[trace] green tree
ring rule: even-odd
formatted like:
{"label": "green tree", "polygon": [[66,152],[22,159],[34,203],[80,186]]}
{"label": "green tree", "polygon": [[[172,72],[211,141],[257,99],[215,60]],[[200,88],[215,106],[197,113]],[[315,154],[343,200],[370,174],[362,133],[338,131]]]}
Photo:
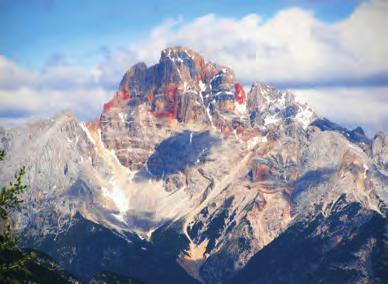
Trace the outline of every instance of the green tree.
{"label": "green tree", "polygon": [[[5,282],[14,283],[19,283],[12,280],[12,276],[16,273],[26,273],[26,265],[32,261],[35,256],[32,254],[25,254],[16,246],[18,238],[14,233],[12,229],[12,223],[9,216],[9,211],[18,207],[22,201],[19,196],[27,187],[23,184],[22,179],[25,174],[25,168],[24,166],[16,172],[14,180],[10,182],[8,186],[1,187],[0,196],[0,279]],[[5,150],[0,150],[0,161],[3,161],[5,154]]]}

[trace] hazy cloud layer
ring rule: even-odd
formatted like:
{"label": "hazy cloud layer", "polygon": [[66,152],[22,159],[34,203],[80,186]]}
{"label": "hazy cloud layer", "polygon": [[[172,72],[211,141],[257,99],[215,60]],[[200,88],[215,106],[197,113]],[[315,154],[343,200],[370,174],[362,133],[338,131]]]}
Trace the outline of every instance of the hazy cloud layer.
{"label": "hazy cloud layer", "polygon": [[[388,31],[387,27],[388,1],[376,0],[378,1],[366,1],[357,8],[352,15],[340,22],[334,23],[324,23],[315,18],[311,11],[298,8],[292,8],[283,10],[264,22],[259,15],[248,15],[240,19],[222,18],[212,14],[198,18],[188,24],[179,19],[169,19],[152,31],[149,37],[131,46],[126,54],[130,60],[152,63],[157,60],[161,49],[168,46],[181,45],[188,46],[202,53],[206,58],[232,67],[240,79],[245,82],[257,80],[278,83],[300,83],[339,84],[343,82],[350,83],[365,83],[373,78],[388,79],[388,60],[384,60],[388,52]],[[120,58],[125,57],[122,52],[118,52]]]}
{"label": "hazy cloud layer", "polygon": [[90,119],[98,116],[101,111],[103,103],[109,100],[113,94],[113,90],[102,85],[97,77],[98,73],[98,69],[84,69],[77,67],[64,65],[52,66],[40,72],[26,70],[19,67],[5,58],[0,56],[0,124],[14,126],[18,122],[23,121],[29,117],[45,117],[50,116],[62,110],[72,110],[82,119]]}
{"label": "hazy cloud layer", "polygon": [[33,71],[22,68],[0,55],[0,124],[13,124],[27,117],[50,115],[63,109],[73,109],[80,119],[90,119],[99,115],[103,104],[111,97],[124,72],[133,64],[139,61],[144,61],[149,65],[157,62],[162,48],[179,45],[189,47],[202,53],[206,59],[229,66],[234,69],[239,80],[245,84],[258,80],[273,83],[278,86],[287,87],[314,86],[316,88],[301,90],[300,94],[306,97],[320,113],[348,125],[353,125],[358,121],[372,130],[386,127],[387,115],[384,110],[388,109],[387,89],[370,86],[388,86],[388,31],[387,26],[388,2],[381,0],[363,2],[348,18],[336,23],[325,23],[318,20],[311,11],[298,8],[283,9],[271,18],[264,21],[259,15],[253,14],[237,19],[220,17],[212,13],[188,22],[181,18],[166,20],[144,37],[126,47],[101,48],[100,56],[101,60],[93,67],[83,67],[68,63],[76,60],[66,60],[66,56],[56,55],[49,59],[44,70]]}
{"label": "hazy cloud layer", "polygon": [[388,87],[349,88],[328,88],[306,89],[296,89],[291,91],[300,99],[307,102],[315,112],[322,116],[326,116],[335,122],[340,123],[347,128],[352,129],[358,126],[362,127],[370,137],[379,131],[384,131],[387,135],[388,131],[388,117],[387,113],[388,107]]}

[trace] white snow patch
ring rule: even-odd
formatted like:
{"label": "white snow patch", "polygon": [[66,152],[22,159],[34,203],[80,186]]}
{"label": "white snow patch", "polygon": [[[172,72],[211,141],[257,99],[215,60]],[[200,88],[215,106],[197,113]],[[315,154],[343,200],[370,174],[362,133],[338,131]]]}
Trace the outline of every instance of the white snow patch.
{"label": "white snow patch", "polygon": [[246,142],[247,144],[248,150],[250,150],[254,148],[258,143],[266,143],[267,141],[267,137],[265,136],[256,136],[250,139]]}
{"label": "white snow patch", "polygon": [[122,221],[125,214],[129,208],[129,202],[123,190],[118,186],[116,181],[112,180],[110,182],[111,186],[112,185],[110,189],[109,190],[103,186],[102,190],[102,194],[106,197],[110,198],[114,203],[119,212],[119,214],[113,214],[116,218]]}
{"label": "white snow patch", "polygon": [[180,63],[183,63],[183,59],[180,57],[178,56],[174,58],[173,61],[176,62],[176,61]]}
{"label": "white snow patch", "polygon": [[239,114],[246,114],[247,110],[246,106],[246,102],[245,102],[242,104],[241,104],[237,102],[235,102],[235,112]]}
{"label": "white snow patch", "polygon": [[259,142],[260,141],[259,137],[255,136],[257,137],[254,137],[250,139],[247,141],[247,145],[249,150],[253,149]]}
{"label": "white snow patch", "polygon": [[215,96],[215,97],[221,95],[226,95],[224,94],[229,95],[233,95],[235,94],[231,91],[220,91],[216,93]]}
{"label": "white snow patch", "polygon": [[180,78],[182,78],[181,72],[177,66],[176,70],[178,71],[179,77]]}
{"label": "white snow patch", "polygon": [[275,124],[281,119],[277,118],[276,118],[272,116],[267,116],[264,120],[264,125],[273,124],[271,123]]}
{"label": "white snow patch", "polygon": [[97,130],[99,142],[102,144],[100,145],[104,145],[102,141],[102,134],[101,129],[99,129]]}
{"label": "white snow patch", "polygon": [[[215,127],[213,123],[212,117],[210,111],[209,106],[207,106],[206,109],[206,113],[210,122],[211,125],[214,130],[215,128]],[[203,104],[204,104],[204,101],[202,95],[199,93],[200,98]]]}
{"label": "white snow patch", "polygon": [[303,126],[305,128],[311,123],[313,115],[314,114],[312,110],[311,109],[306,107],[306,108],[301,111],[297,113],[296,117],[295,117],[297,121],[299,121]]}
{"label": "white snow patch", "polygon": [[111,214],[118,220],[124,223],[126,223],[124,219],[124,214],[120,213],[119,214],[113,213]]}
{"label": "white snow patch", "polygon": [[240,140],[239,135],[238,137],[237,132],[235,128],[233,131],[233,132],[235,136],[236,139],[239,140]]}
{"label": "white snow patch", "polygon": [[159,227],[156,227],[152,229],[147,232],[146,233],[145,235],[147,240],[150,240],[154,231]]}
{"label": "white snow patch", "polygon": [[205,83],[201,80],[200,79],[199,84],[200,89],[202,92],[206,90],[206,84],[203,84]]}
{"label": "white snow patch", "polygon": [[120,119],[122,120],[120,121],[124,121],[124,117],[123,113],[119,112],[121,113],[118,114]]}
{"label": "white snow patch", "polygon": [[283,109],[285,106],[285,94],[283,93],[281,93],[281,96],[279,100],[279,104]]}
{"label": "white snow patch", "polygon": [[218,73],[212,78],[211,82],[212,82],[218,78],[222,76],[222,73]]}
{"label": "white snow patch", "polygon": [[209,117],[210,124],[214,130],[216,128],[213,123],[213,119],[211,113],[210,115],[210,111],[209,106],[206,108],[206,112],[208,119]]}
{"label": "white snow patch", "polygon": [[363,166],[364,168],[364,179],[368,178],[367,177],[367,173],[368,169],[369,169],[367,165],[364,164]]}

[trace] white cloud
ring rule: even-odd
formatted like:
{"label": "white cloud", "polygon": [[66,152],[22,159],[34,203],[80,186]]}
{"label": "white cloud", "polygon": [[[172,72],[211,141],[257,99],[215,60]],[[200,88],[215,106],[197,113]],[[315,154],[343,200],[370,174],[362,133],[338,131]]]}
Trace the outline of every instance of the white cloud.
{"label": "white cloud", "polygon": [[36,117],[37,116],[30,116],[28,117],[17,117],[7,118],[1,117],[0,120],[0,127],[4,127],[11,128],[16,127]]}
{"label": "white cloud", "polygon": [[388,118],[387,114],[388,106],[388,87],[349,88],[339,87],[334,88],[304,89],[296,89],[291,91],[300,99],[307,102],[319,115],[327,117],[331,120],[351,129],[359,126],[363,127],[371,138],[376,132],[383,131],[388,134]]}
{"label": "white cloud", "polygon": [[41,72],[24,69],[18,66],[14,63],[1,56],[0,57],[0,125],[13,126],[18,122],[22,122],[29,117],[45,117],[50,116],[60,111],[69,109],[75,112],[80,119],[91,119],[98,116],[101,111],[103,103],[109,100],[113,94],[113,90],[108,89],[101,85],[98,79],[99,75],[95,68],[90,69],[84,69],[75,66],[57,65],[47,68]]}
{"label": "white cloud", "polygon": [[[11,91],[9,90],[0,90],[1,105],[0,106],[0,117],[9,118],[10,114],[15,113],[19,115],[23,111],[25,115],[36,116],[50,116],[62,110],[71,110],[77,114],[80,119],[91,119],[98,116],[102,109],[102,104],[107,101],[112,97],[112,92],[104,89],[95,87],[91,88],[79,88],[68,90],[39,89],[23,87]],[[0,121],[4,125],[6,121]]]}
{"label": "white cloud", "polygon": [[[240,79],[245,82],[257,80],[284,83],[339,83],[344,82],[366,80],[370,77],[388,73],[388,60],[384,59],[388,51],[388,19],[388,2],[382,0],[364,1],[348,18],[339,22],[331,23],[322,22],[316,18],[312,11],[296,8],[291,8],[280,11],[271,18],[265,21],[258,15],[252,14],[239,19],[225,18],[210,14],[196,19],[190,22],[184,22],[180,19],[176,20],[172,19],[167,20],[152,30],[149,36],[132,44],[126,52],[117,52],[117,57],[127,62],[144,61],[149,64],[156,62],[161,49],[170,46],[181,45],[193,48],[201,53],[208,59],[232,67]],[[110,59],[113,64],[104,64],[103,70],[112,66],[117,66],[117,62]]]}
{"label": "white cloud", "polygon": [[0,55],[0,88],[3,89],[13,88],[18,86],[27,85],[33,85],[36,79],[36,74],[29,72],[28,71],[18,67],[16,64],[8,60],[4,57]]}

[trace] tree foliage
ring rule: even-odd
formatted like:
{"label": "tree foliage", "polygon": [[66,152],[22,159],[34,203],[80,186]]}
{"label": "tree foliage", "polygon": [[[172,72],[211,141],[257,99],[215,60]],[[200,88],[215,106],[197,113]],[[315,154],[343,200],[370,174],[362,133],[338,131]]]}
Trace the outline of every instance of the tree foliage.
{"label": "tree foliage", "polygon": [[[18,239],[15,235],[12,229],[12,224],[9,215],[10,210],[17,208],[22,201],[19,196],[26,189],[26,185],[23,184],[22,179],[25,174],[25,168],[24,166],[19,170],[17,171],[14,177],[14,180],[10,182],[8,186],[1,187],[0,196],[0,279],[7,283],[19,283],[18,281],[14,281],[13,277],[14,273],[22,273],[26,272],[26,266],[35,258],[34,254],[25,254],[16,246]],[[0,161],[3,161],[5,154],[5,150],[0,150]]]}

